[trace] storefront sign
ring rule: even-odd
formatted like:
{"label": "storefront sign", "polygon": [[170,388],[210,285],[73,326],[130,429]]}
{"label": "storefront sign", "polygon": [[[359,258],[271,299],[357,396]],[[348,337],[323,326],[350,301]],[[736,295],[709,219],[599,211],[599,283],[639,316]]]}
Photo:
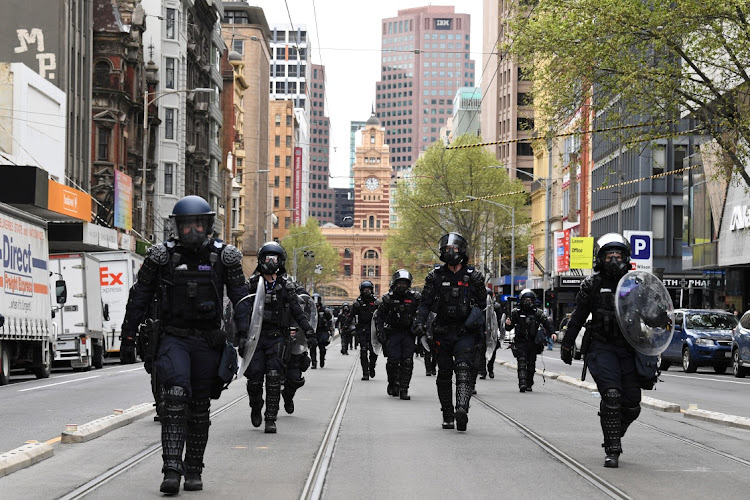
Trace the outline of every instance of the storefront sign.
{"label": "storefront sign", "polygon": [[570,233],[569,229],[564,231],[554,232],[556,256],[555,263],[555,272],[561,272],[568,271],[570,268]]}
{"label": "storefront sign", "polygon": [[91,198],[88,194],[69,187],[49,179],[48,190],[48,209],[52,211],[82,220],[87,222],[91,220]]}
{"label": "storefront sign", "polygon": [[535,245],[532,244],[528,245],[528,262],[527,266],[528,270],[528,274],[530,275],[534,272],[535,266],[534,268],[535,262],[535,253],[534,246]]}
{"label": "storefront sign", "polygon": [[294,162],[293,185],[293,206],[294,210],[293,215],[293,222],[297,224],[301,223],[302,195],[303,172],[302,157],[302,148],[298,147],[294,147]]}
{"label": "storefront sign", "polygon": [[83,231],[82,243],[90,245],[97,245],[106,248],[115,250],[118,249],[118,239],[116,230],[90,223],[84,224]]}
{"label": "storefront sign", "polygon": [[127,230],[132,230],[132,209],[133,191],[132,178],[124,173],[115,169],[114,188],[115,203],[114,206],[114,226]]}
{"label": "storefront sign", "polygon": [[594,237],[571,237],[570,242],[570,269],[592,269],[593,265],[593,255]]}

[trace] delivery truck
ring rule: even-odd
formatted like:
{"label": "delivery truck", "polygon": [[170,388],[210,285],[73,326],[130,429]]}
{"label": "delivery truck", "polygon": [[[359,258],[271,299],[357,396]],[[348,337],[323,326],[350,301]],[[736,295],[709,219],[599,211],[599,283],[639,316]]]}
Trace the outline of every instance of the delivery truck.
{"label": "delivery truck", "polygon": [[[2,272],[0,279],[0,312],[4,317],[4,323],[0,330],[0,385],[8,384],[12,369],[22,369],[32,372],[39,378],[46,378],[50,375],[55,346],[55,326],[52,320],[52,309],[50,300],[47,223],[42,219],[6,204],[0,203],[0,228]],[[60,280],[55,280],[52,286],[59,286],[59,298],[56,294],[52,300],[57,308],[58,301],[65,302],[65,284]]]}

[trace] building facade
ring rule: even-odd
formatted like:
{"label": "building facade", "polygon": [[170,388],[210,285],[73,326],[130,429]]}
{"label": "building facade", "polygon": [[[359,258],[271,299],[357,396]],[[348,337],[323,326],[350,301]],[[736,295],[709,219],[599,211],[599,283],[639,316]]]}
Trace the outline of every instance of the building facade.
{"label": "building facade", "polygon": [[337,223],[334,217],[335,209],[334,193],[330,186],[329,151],[330,123],[326,111],[326,88],[325,69],[324,65],[310,64],[311,75],[309,93],[311,107],[310,154],[310,200],[309,215],[316,218],[321,225],[327,223]]}
{"label": "building facade", "polygon": [[337,226],[345,227],[349,227],[353,225],[354,207],[354,188],[334,188],[335,212],[334,218]]}
{"label": "building facade", "polygon": [[373,114],[362,129],[360,146],[356,149],[353,225],[341,227],[333,225],[326,225],[321,228],[323,234],[332,245],[339,250],[341,258],[340,278],[334,284],[320,288],[328,303],[337,303],[354,300],[359,294],[359,284],[364,280],[373,281],[376,296],[388,291],[390,276],[389,262],[384,250],[384,243],[388,235],[389,223],[389,206],[392,168],[389,163],[390,149],[385,142],[385,131],[377,117]]}
{"label": "building facade", "polygon": [[349,188],[354,189],[353,167],[355,163],[356,157],[356,149],[358,142],[357,138],[358,138],[357,132],[362,128],[363,128],[366,122],[364,121],[350,121],[350,151],[349,174]]}
{"label": "building facade", "polygon": [[376,114],[385,128],[386,134],[385,141],[390,147],[390,162],[394,171],[394,177],[400,177],[402,171],[408,171],[418,158],[420,153],[439,138],[440,128],[445,125],[452,113],[452,99],[459,87],[473,87],[475,80],[475,62],[470,57],[470,15],[457,13],[453,6],[428,6],[399,10],[397,17],[382,19],[381,44],[382,49],[381,78],[376,85]]}
{"label": "building facade", "polygon": [[274,138],[270,144],[270,155],[273,159],[273,164],[271,168],[272,196],[273,201],[271,218],[273,225],[272,240],[281,240],[288,234],[299,207],[295,206],[295,188],[294,181],[296,173],[301,176],[301,172],[295,172],[295,141],[297,122],[293,102],[288,100],[272,100],[269,104],[269,121],[271,129],[270,135]]}

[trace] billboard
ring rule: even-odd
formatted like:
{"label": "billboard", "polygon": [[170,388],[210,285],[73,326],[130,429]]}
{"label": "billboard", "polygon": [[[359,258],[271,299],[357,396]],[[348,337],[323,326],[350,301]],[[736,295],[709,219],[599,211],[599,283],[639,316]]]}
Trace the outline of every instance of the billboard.
{"label": "billboard", "polygon": [[20,62],[37,72],[44,78],[63,89],[66,83],[62,78],[62,70],[58,66],[66,48],[61,46],[61,42],[64,38],[65,18],[71,14],[65,10],[71,8],[68,2],[53,2],[37,0],[4,0],[2,6],[6,15],[0,16],[0,62]]}
{"label": "billboard", "polygon": [[301,221],[302,199],[303,170],[302,161],[302,147],[294,147],[294,162],[293,185],[293,222],[298,225]]}
{"label": "billboard", "polygon": [[124,173],[115,169],[114,184],[114,226],[127,230],[132,230],[132,221],[133,191],[132,178]]}
{"label": "billboard", "polygon": [[568,271],[570,268],[570,230],[566,230],[564,231],[558,231],[554,232],[555,250],[555,272],[561,272]]}

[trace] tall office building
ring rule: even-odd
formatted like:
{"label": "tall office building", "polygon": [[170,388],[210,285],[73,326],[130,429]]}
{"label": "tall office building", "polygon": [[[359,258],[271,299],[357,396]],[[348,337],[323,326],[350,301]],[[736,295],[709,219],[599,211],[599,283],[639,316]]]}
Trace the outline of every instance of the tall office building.
{"label": "tall office building", "polygon": [[416,161],[420,153],[439,138],[440,127],[444,125],[453,112],[453,99],[459,87],[473,87],[475,83],[475,62],[470,57],[470,15],[457,13],[453,6],[427,6],[400,10],[397,17],[382,19],[382,40],[381,79],[376,85],[376,114],[385,128],[385,141],[390,147],[390,163],[393,169],[393,176],[399,177],[402,171],[408,171]]}
{"label": "tall office building", "polygon": [[309,180],[310,192],[310,203],[309,214],[317,219],[320,224],[331,222],[336,223],[334,216],[334,192],[330,185],[329,152],[330,123],[325,111],[326,102],[325,93],[325,66],[312,63],[309,93],[311,106],[310,155],[310,176]]}
{"label": "tall office building", "polygon": [[349,186],[352,190],[354,186],[353,167],[355,163],[356,155],[356,144],[357,146],[356,136],[357,132],[365,126],[366,122],[364,121],[350,121],[350,162],[349,175],[350,181]]}

